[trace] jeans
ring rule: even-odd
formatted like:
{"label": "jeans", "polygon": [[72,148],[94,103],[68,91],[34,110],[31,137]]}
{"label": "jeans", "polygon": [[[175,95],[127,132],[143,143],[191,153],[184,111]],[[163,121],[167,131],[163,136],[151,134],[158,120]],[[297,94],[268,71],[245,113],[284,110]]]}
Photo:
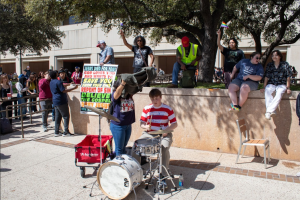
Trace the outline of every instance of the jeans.
{"label": "jeans", "polygon": [[[178,85],[178,73],[179,73],[181,69],[181,65],[177,62],[175,62],[173,66],[172,77],[172,84],[174,85]],[[196,70],[197,66],[186,66],[186,69],[191,70]]]}
{"label": "jeans", "polygon": [[[266,108],[266,112],[273,113],[277,108],[281,100],[283,95],[286,91],[287,89],[286,85],[278,85],[276,86],[272,84],[268,84],[265,88],[265,98]],[[274,91],[276,91],[276,92],[274,99],[272,95]]]}
{"label": "jeans", "polygon": [[54,122],[55,119],[55,109],[52,103],[52,109],[53,107],[52,112],[52,118]]}
{"label": "jeans", "polygon": [[55,106],[55,134],[59,134],[59,128],[61,121],[62,117],[64,120],[64,133],[69,133],[69,128],[68,130],[69,122],[69,109],[68,104],[64,104],[64,105]]}
{"label": "jeans", "polygon": [[[19,95],[19,92],[17,95],[17,98],[21,98],[23,99],[18,99],[18,104],[26,103],[26,99],[21,97],[23,97],[23,95]],[[27,111],[26,107],[27,109],[26,105],[23,105],[22,109],[22,113],[24,116],[27,112]],[[18,110],[18,115],[22,114],[20,112],[20,106]]]}
{"label": "jeans", "polygon": [[43,127],[46,128],[47,126],[47,122],[48,114],[50,111],[46,109],[51,109],[52,107],[52,102],[51,100],[47,100],[45,101],[41,101],[40,104],[41,106],[41,110],[46,110],[44,111],[43,111],[42,115],[42,119]]}
{"label": "jeans", "polygon": [[131,135],[132,128],[131,125],[126,125],[122,126],[116,125],[112,123],[110,123],[110,129],[112,133],[114,139],[115,145],[116,156],[126,153],[125,148],[128,142]]}

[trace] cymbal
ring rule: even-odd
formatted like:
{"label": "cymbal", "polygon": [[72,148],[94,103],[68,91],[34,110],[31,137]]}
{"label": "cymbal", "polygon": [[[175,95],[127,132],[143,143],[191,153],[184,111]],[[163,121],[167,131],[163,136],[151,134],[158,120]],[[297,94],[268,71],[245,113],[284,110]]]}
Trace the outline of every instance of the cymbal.
{"label": "cymbal", "polygon": [[154,131],[148,132],[148,134],[152,134],[153,135],[157,134],[161,134],[173,132],[173,130],[157,130],[159,131]]}
{"label": "cymbal", "polygon": [[119,122],[121,121],[117,118],[111,115],[104,111],[94,107],[88,106],[83,106],[86,108],[94,112],[103,117],[107,117],[105,118],[118,122]]}

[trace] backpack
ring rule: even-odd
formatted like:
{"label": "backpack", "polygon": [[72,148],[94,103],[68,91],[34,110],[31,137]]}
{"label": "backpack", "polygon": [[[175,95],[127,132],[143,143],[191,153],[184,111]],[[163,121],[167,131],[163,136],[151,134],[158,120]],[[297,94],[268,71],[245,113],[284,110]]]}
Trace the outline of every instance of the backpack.
{"label": "backpack", "polygon": [[4,119],[0,119],[0,134],[7,134],[13,132],[12,125],[10,123],[9,119],[3,118]]}
{"label": "backpack", "polygon": [[195,75],[195,70],[186,70],[182,73],[183,75],[180,81],[180,86],[183,88],[194,88],[196,86]]}

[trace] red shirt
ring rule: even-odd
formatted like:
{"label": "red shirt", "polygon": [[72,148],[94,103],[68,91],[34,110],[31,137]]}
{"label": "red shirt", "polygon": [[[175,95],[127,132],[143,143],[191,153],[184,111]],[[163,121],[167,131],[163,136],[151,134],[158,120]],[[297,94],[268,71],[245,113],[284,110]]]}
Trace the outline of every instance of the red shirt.
{"label": "red shirt", "polygon": [[72,78],[74,83],[77,84],[81,84],[81,79],[78,78],[82,78],[82,76],[81,72],[77,73],[76,71],[72,73],[71,78]]}
{"label": "red shirt", "polygon": [[[169,122],[171,124],[178,122],[176,120],[175,114],[172,108],[162,103],[163,104],[159,107],[154,107],[153,104],[147,105],[149,106],[144,107],[140,121],[145,122],[150,125],[150,120],[151,122],[151,131],[163,130],[167,128],[169,126]],[[152,120],[151,121],[151,116],[152,116]]]}
{"label": "red shirt", "polygon": [[52,98],[52,94],[50,88],[50,80],[45,79],[41,79],[39,82],[39,99],[43,99]]}

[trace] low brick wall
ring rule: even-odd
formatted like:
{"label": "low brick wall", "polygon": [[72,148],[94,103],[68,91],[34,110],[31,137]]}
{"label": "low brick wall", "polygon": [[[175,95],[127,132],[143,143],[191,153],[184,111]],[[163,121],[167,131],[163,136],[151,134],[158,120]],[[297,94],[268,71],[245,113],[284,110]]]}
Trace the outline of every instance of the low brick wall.
{"label": "low brick wall", "polygon": [[[206,89],[176,89],[160,88],[163,95],[163,102],[174,109],[178,123],[178,127],[174,132],[173,142],[172,146],[218,152],[232,153],[236,155],[239,145],[239,135],[236,123],[237,119],[244,117],[249,128],[251,137],[258,139],[264,138],[268,138],[270,142],[271,158],[300,161],[300,131],[299,120],[296,114],[296,99],[299,92],[293,92],[289,95],[285,94],[277,110],[277,115],[270,120],[265,119],[265,104],[264,95],[258,91],[251,92],[247,101],[240,112],[236,113],[228,112],[230,105],[230,101],[227,90],[210,91]],[[69,101],[71,118],[70,131],[80,134],[98,134],[98,128],[99,118],[96,116],[80,114],[79,110],[80,96],[79,89],[69,93]],[[143,88],[143,92],[134,95],[136,114],[136,123],[133,124],[133,129],[130,141],[133,141],[141,135],[142,130],[139,126],[139,120],[143,107],[151,103],[147,93],[153,88]],[[245,155],[256,156],[263,156],[263,152],[261,148],[247,147]],[[102,118],[101,123],[102,134],[111,134],[106,120]]]}

